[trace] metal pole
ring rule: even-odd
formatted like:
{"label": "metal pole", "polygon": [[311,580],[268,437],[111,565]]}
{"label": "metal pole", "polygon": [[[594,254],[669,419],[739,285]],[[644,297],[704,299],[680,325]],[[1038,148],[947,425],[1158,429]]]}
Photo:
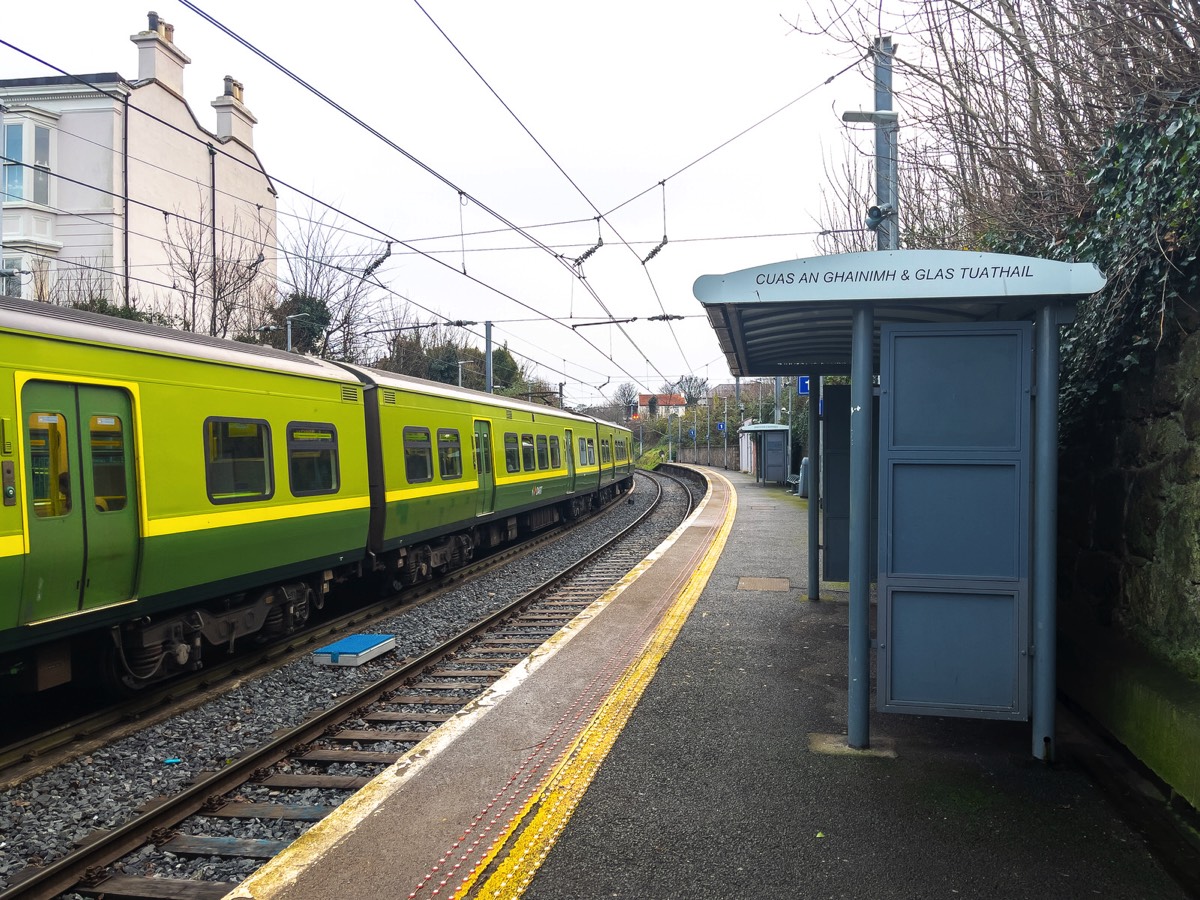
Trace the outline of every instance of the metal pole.
{"label": "metal pole", "polygon": [[694,463],[699,465],[698,446],[698,404],[694,409],[693,441],[694,443]]}
{"label": "metal pole", "polygon": [[[897,123],[875,119],[877,200],[879,204],[891,206],[892,213],[886,216],[877,228],[877,250],[898,250],[897,155]],[[874,41],[875,77],[875,111],[893,111],[892,82],[894,47],[891,36],[881,36]]]}
{"label": "metal pole", "polygon": [[869,747],[869,697],[870,681],[869,612],[871,496],[872,419],[873,401],[873,308],[865,304],[853,312],[851,380],[850,517],[849,576],[850,580],[848,653],[849,661],[848,715],[848,743],[851,748],[862,749]]}
{"label": "metal pole", "polygon": [[820,418],[819,414],[820,376],[812,375],[810,379],[809,410],[808,485],[808,598],[812,601],[820,601],[820,572],[819,565],[820,543]]}
{"label": "metal pole", "polygon": [[776,376],[774,382],[774,412],[773,414],[774,424],[780,424],[781,410],[782,376]]}
{"label": "metal pole", "polygon": [[728,397],[724,398],[723,418],[724,428],[724,443],[723,468],[728,470],[728,435],[729,431],[728,426]]}
{"label": "metal pole", "polygon": [[1036,363],[1037,389],[1035,414],[1033,563],[1032,570],[1033,644],[1032,750],[1034,757],[1050,763],[1055,757],[1056,683],[1056,554],[1058,443],[1057,407],[1060,353],[1057,310],[1047,304],[1038,311],[1036,326]]}
{"label": "metal pole", "polygon": [[485,374],[486,390],[489,394],[494,392],[493,377],[492,338],[492,322],[488,320],[485,324]]}
{"label": "metal pole", "polygon": [[285,317],[286,325],[286,346],[287,352],[291,353],[293,348],[292,335],[292,317]]}

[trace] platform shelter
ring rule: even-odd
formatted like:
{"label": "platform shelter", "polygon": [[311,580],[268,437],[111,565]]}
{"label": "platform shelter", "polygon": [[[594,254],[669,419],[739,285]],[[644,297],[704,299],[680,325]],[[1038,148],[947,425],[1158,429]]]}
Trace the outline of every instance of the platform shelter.
{"label": "platform shelter", "polygon": [[789,425],[762,423],[742,426],[739,430],[739,436],[746,435],[750,437],[753,449],[753,471],[756,482],[783,484],[787,483],[791,465],[790,430]]}
{"label": "platform shelter", "polygon": [[[704,306],[735,377],[753,377],[849,375],[849,683],[847,741],[851,748],[869,747],[870,639],[870,582],[877,584],[877,705],[883,711],[1032,721],[1032,753],[1043,760],[1054,757],[1057,471],[1059,328],[1072,320],[1076,301],[1101,289],[1106,281],[1094,264],[975,252],[910,250],[853,253],[784,261],[696,279],[693,293]],[[820,453],[810,453],[809,598],[819,600]],[[821,447],[818,403],[810,403],[810,446]],[[877,563],[872,564],[872,497],[878,495]]]}

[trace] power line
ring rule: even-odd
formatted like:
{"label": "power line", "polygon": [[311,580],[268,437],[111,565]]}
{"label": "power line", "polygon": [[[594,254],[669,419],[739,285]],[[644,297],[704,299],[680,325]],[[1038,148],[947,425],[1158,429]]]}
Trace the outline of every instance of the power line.
{"label": "power line", "polygon": [[[516,232],[529,241],[542,249],[562,265],[572,271],[568,262],[560,255],[529,232],[512,222],[421,160],[391,139],[257,47],[201,9],[191,0],[180,0],[184,5],[251,52],[359,126],[446,186]],[[612,315],[606,304],[585,279],[579,278],[581,284],[607,314]],[[524,304],[507,294],[497,290],[499,294],[533,311],[534,307]],[[635,343],[625,335],[635,349],[642,353]],[[463,272],[463,277],[482,283]],[[603,352],[591,344],[597,352]]]}

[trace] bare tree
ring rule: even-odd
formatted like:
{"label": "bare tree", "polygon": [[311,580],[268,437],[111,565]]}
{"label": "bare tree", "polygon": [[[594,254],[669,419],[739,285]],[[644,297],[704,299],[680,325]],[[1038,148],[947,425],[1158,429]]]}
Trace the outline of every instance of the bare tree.
{"label": "bare tree", "polygon": [[[1053,244],[1064,216],[1079,213],[1086,205],[1089,162],[1104,133],[1139,99],[1169,97],[1200,82],[1200,6],[1163,0],[908,0],[892,7],[892,19],[882,22],[877,2],[810,4],[810,15],[795,23],[798,30],[835,36],[851,53],[870,54],[873,36],[890,31],[898,36],[901,49],[896,58],[898,100],[903,110],[900,155],[902,241],[907,246],[976,247],[992,233],[1019,233]],[[826,213],[848,208],[856,227],[870,190],[863,179]],[[827,222],[831,232],[849,224],[840,217]]]}
{"label": "bare tree", "polygon": [[708,392],[708,378],[689,374],[684,374],[677,383],[677,389],[685,398],[688,406],[695,405],[701,398],[706,396]]}
{"label": "bare tree", "polygon": [[327,214],[312,208],[304,218],[299,218],[297,228],[281,238],[280,247],[285,270],[281,275],[286,294],[318,299],[324,303],[328,313],[328,323],[316,352],[323,357],[360,363],[370,358],[373,341],[366,333],[375,295],[382,290],[375,273],[390,255],[390,245],[349,246],[344,232],[333,228],[327,220]]}
{"label": "bare tree", "polygon": [[613,395],[613,400],[615,405],[624,411],[624,415],[628,416],[628,411],[636,405],[638,400],[638,392],[636,386],[630,382],[624,382],[617,387]]}
{"label": "bare tree", "polygon": [[261,222],[245,226],[236,209],[230,222],[221,221],[215,228],[202,201],[198,218],[189,217],[178,206],[174,215],[165,214],[166,239],[163,243],[174,290],[180,295],[182,311],[180,323],[183,330],[203,332],[214,336],[225,337],[246,329],[249,322],[255,286],[262,280],[261,266],[265,259],[267,236]]}

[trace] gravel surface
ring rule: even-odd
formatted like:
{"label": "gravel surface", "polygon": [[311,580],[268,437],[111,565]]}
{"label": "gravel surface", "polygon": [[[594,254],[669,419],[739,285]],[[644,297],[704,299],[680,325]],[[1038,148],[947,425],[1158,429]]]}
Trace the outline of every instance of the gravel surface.
{"label": "gravel surface", "polygon": [[[0,795],[0,891],[28,863],[52,863],[67,842],[84,840],[94,829],[119,827],[149,801],[176,790],[204,772],[219,769],[230,758],[269,739],[279,728],[294,725],[334,698],[359,690],[391,667],[389,660],[416,655],[453,635],[483,615],[542,582],[629,523],[649,505],[656,491],[640,473],[633,496],[548,547],[381,624],[375,631],[397,635],[396,652],[356,668],[315,665],[303,658],[255,681],[242,684],[216,700],[35,777]],[[238,882],[260,866],[257,861],[182,857],[148,847],[119,864],[127,874],[154,874]],[[288,841],[295,839],[310,823],[274,820],[232,821],[216,817],[193,817],[182,829],[186,833],[228,835]],[[287,802],[336,805],[348,797],[348,791],[286,791]],[[649,553],[673,528],[674,524],[643,528],[637,539]],[[283,798],[281,793],[260,785],[247,785],[238,799],[259,803]],[[344,764],[313,768],[330,774],[373,775],[382,767]],[[405,751],[411,744],[385,741],[363,749]],[[682,492],[667,482],[665,499]],[[411,728],[433,729],[431,725],[413,722]]]}

